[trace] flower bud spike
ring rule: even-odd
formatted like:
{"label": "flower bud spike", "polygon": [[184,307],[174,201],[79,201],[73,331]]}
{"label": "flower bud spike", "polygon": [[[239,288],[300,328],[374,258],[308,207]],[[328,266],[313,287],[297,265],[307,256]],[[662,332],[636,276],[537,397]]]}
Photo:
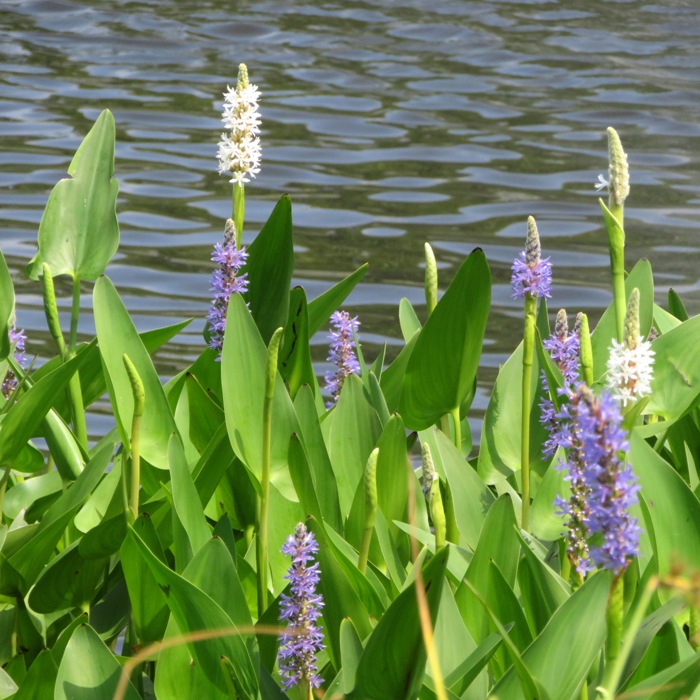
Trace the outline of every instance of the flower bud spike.
{"label": "flower bud spike", "polygon": [[440,481],[435,470],[430,448],[429,443],[423,443],[422,450],[422,489],[426,497],[435,534],[435,547],[437,552],[446,545],[447,521],[440,486]]}
{"label": "flower bud spike", "polygon": [[623,206],[625,200],[629,193],[629,171],[627,155],[623,149],[619,136],[614,128],[608,127],[607,131],[608,137],[609,173],[609,184],[610,208]]}
{"label": "flower bud spike", "polygon": [[51,335],[55,342],[61,356],[65,361],[66,349],[65,341],[61,330],[53,279],[51,274],[49,265],[43,262],[42,269],[43,299],[44,309],[48,327]]}
{"label": "flower bud spike", "polygon": [[579,313],[577,317],[577,324],[579,327],[578,335],[579,339],[579,349],[580,363],[582,371],[582,378],[586,385],[591,386],[593,383],[593,357],[591,337],[587,315],[583,313]]}
{"label": "flower bud spike", "polygon": [[638,344],[640,336],[640,294],[638,288],[634,288],[630,296],[627,307],[624,323],[624,339],[625,343],[630,350],[634,349]]}
{"label": "flower bud spike", "polygon": [[433,250],[429,243],[426,242],[424,247],[425,251],[425,261],[426,265],[425,276],[425,291],[428,314],[429,316],[437,305],[438,297],[438,276],[437,265]]}

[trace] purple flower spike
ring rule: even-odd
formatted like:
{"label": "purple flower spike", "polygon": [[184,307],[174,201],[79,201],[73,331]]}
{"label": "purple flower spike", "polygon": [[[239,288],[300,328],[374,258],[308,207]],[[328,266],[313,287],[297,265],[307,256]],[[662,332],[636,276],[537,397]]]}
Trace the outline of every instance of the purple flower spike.
{"label": "purple flower spike", "polygon": [[[577,329],[569,333],[567,315],[565,309],[560,309],[557,315],[555,329],[549,338],[543,344],[562,373],[566,387],[578,380],[580,367],[579,352],[580,344]],[[549,431],[549,436],[542,448],[545,456],[552,456],[559,445],[557,436],[558,432],[555,408],[549,397],[549,387],[546,374],[542,369],[541,378],[543,388],[546,393],[540,403],[540,421]]]}
{"label": "purple flower spike", "polygon": [[303,523],[299,523],[293,536],[289,537],[281,549],[282,553],[292,556],[292,564],[285,578],[289,579],[291,596],[280,594],[280,619],[286,621],[293,631],[286,635],[279,651],[280,667],[285,690],[304,682],[313,687],[319,687],[322,681],[318,673],[316,658],[317,652],[323,649],[323,632],[317,623],[323,603],[322,597],[315,590],[320,578],[318,563],[311,564],[318,549],[318,545],[312,532],[309,532]]}
{"label": "purple flower spike", "polygon": [[[25,367],[26,360],[25,353],[25,346],[26,336],[24,330],[17,330],[14,324],[10,327],[8,335],[10,343],[14,348],[14,359],[20,366]],[[4,397],[8,399],[17,387],[18,383],[17,379],[12,369],[8,369],[2,383],[1,390]]]}
{"label": "purple flower spike", "polygon": [[210,335],[209,346],[220,354],[221,352],[226,324],[226,318],[230,296],[234,293],[244,293],[247,289],[248,282],[246,274],[238,275],[240,268],[245,264],[248,254],[244,247],[238,250],[236,244],[235,226],[232,220],[228,218],[225,227],[223,244],[216,243],[210,260],[219,266],[212,275],[210,289],[213,295],[212,301],[207,317]]}
{"label": "purple flower spike", "polygon": [[569,459],[559,467],[565,470],[573,491],[569,502],[556,501],[559,510],[569,516],[568,553],[581,575],[592,568],[591,560],[597,565],[613,571],[617,577],[625,571],[631,558],[637,554],[640,529],[635,518],[629,514],[629,508],[637,502],[638,484],[629,464],[620,457],[620,453],[627,451],[630,446],[621,425],[622,418],[619,407],[611,395],[604,391],[599,398],[583,383],[566,392],[570,400],[557,415],[560,427],[559,444],[567,449]]}
{"label": "purple flower spike", "polygon": [[334,363],[337,369],[330,371],[325,375],[326,389],[331,393],[332,399],[326,403],[327,409],[335,405],[347,375],[360,373],[360,366],[355,351],[355,338],[360,324],[357,317],[351,317],[347,311],[336,311],[332,315],[330,320],[335,329],[330,331],[330,349],[327,360]]}
{"label": "purple flower spike", "polygon": [[528,294],[537,297],[551,297],[551,286],[552,280],[551,263],[549,258],[542,259],[539,237],[534,217],[530,216],[528,220],[528,232],[525,250],[520,253],[520,257],[515,259],[512,269],[511,287],[514,299],[521,298]]}

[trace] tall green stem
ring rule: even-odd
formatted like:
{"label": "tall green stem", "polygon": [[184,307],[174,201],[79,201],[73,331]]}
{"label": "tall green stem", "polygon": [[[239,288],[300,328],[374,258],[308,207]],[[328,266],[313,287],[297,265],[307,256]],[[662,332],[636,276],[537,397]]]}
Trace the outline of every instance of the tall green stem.
{"label": "tall green stem", "polygon": [[[88,442],[84,408],[79,372],[75,372],[69,383],[69,393],[72,407],[73,429],[77,440],[83,448],[87,450]],[[64,357],[64,361],[73,357],[76,353],[78,325],[80,310],[80,279],[76,274],[73,278],[73,287],[69,343],[68,348]]]}
{"label": "tall green stem", "polygon": [[613,292],[616,326],[616,333],[618,342],[622,342],[624,334],[624,322],[627,306],[625,283],[624,260],[624,241],[614,240],[609,240],[609,246]]}
{"label": "tall green stem", "polygon": [[242,244],[242,236],[245,212],[245,186],[242,184],[234,184],[232,194],[232,218],[235,224],[236,236],[236,249],[240,251]]}
{"label": "tall green stem", "polygon": [[460,412],[460,407],[458,406],[452,410],[452,414],[454,426],[454,439],[455,445],[461,454],[461,449],[462,437],[461,433]]}
{"label": "tall green stem", "polygon": [[369,457],[365,467],[364,474],[365,516],[365,525],[359,555],[358,569],[362,574],[366,573],[367,566],[372,536],[375,524],[378,502],[376,476],[376,472],[379,450],[378,448],[374,448]]}
{"label": "tall green stem", "polygon": [[258,619],[262,616],[267,608],[268,594],[268,524],[272,429],[272,410],[277,371],[278,354],[283,328],[278,328],[273,334],[268,347],[267,362],[265,381],[265,394],[263,408],[262,461],[261,490],[258,511],[258,536],[256,542],[257,584]]}
{"label": "tall green stem", "polygon": [[535,338],[537,297],[527,293],[525,297],[522,387],[521,436],[521,460],[522,500],[521,525],[524,530],[529,531],[530,491],[530,466],[529,462],[530,444],[531,385]]}
{"label": "tall green stem", "polygon": [[624,581],[622,576],[617,576],[613,582],[606,611],[607,631],[607,638],[605,654],[606,658],[606,664],[614,664],[618,657],[620,650],[622,635],[622,627],[624,608]]}

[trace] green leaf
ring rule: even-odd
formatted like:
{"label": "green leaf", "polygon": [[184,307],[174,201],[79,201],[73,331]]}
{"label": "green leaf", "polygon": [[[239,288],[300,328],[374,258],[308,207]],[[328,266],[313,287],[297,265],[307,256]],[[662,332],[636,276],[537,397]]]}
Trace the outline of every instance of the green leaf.
{"label": "green leaf", "polygon": [[[121,563],[128,591],[132,618],[139,643],[144,644],[160,641],[166,629],[169,616],[169,611],[166,598],[132,539],[127,537],[123,542],[120,552]],[[150,549],[161,561],[165,563],[165,555],[150,516],[143,512],[132,525]],[[123,516],[118,520],[123,523]]]}
{"label": "green leaf", "polygon": [[36,700],[40,698],[50,698],[54,697],[54,690],[58,669],[52,655],[51,651],[45,649],[41,651],[28,670],[27,674],[23,680],[20,688],[13,698],[13,700]]}
{"label": "green leaf", "polygon": [[421,333],[415,333],[414,335],[401,350],[398,355],[387,369],[382,372],[380,383],[389,412],[398,412],[404,383],[404,377],[411,355]]}
{"label": "green leaf", "polygon": [[345,518],[350,512],[357,488],[363,477],[366,462],[380,435],[381,427],[378,416],[367,400],[361,380],[355,375],[349,375],[343,385],[337,405],[321,426],[325,437],[332,466],[335,475],[339,500],[342,514]]}
{"label": "green leaf", "polygon": [[490,305],[491,293],[491,276],[483,251],[477,247],[461,266],[449,287],[433,311],[419,335],[406,369],[399,411],[409,429],[422,430],[437,422],[442,416],[459,407],[471,389],[477,373]]}
{"label": "green leaf", "polygon": [[[252,317],[240,295],[235,293],[230,298],[227,319],[227,327],[222,354],[221,363],[225,418],[229,437],[234,451],[255,478],[259,486],[262,477],[263,411],[267,362],[267,350]],[[300,430],[291,400],[280,376],[276,373],[272,413],[271,482],[290,500],[296,499],[287,464],[289,440],[293,433],[299,434]]]}
{"label": "green leaf", "polygon": [[[416,697],[423,680],[426,655],[421,629],[415,585],[415,581],[399,595],[380,620],[366,644],[357,668],[355,690],[352,696],[358,700],[411,700]],[[430,617],[434,626],[441,599],[449,548],[444,548],[428,562],[421,573]]]}
{"label": "green leaf", "polygon": [[399,306],[399,320],[403,338],[406,343],[412,338],[414,334],[422,329],[422,325],[410,301],[406,298],[401,298]]}
{"label": "green leaf", "polygon": [[211,395],[205,392],[197,378],[188,372],[185,377],[185,383],[188,398],[190,423],[189,428],[189,438],[201,455],[216,433],[225,421],[223,410],[212,400]]}
{"label": "green leaf", "polygon": [[700,339],[700,316],[696,316],[664,334],[654,341],[653,348],[655,353],[654,374],[651,385],[652,393],[646,410],[651,413],[655,413],[663,417],[666,422],[658,424],[657,430],[669,428],[669,423],[681,417],[695,404],[700,393],[700,355],[696,352]]}
{"label": "green leaf", "polygon": [[680,698],[695,697],[694,693],[700,682],[700,652],[680,661],[669,668],[667,668],[642,682],[628,689],[627,693],[632,697],[641,697],[651,700],[676,700]]}
{"label": "green leaf", "polygon": [[93,299],[97,336],[108,382],[110,400],[123,442],[129,445],[134,403],[132,389],[123,361],[123,355],[128,355],[135,367],[143,383],[145,392],[145,409],[141,421],[140,444],[142,457],[156,468],[167,469],[168,461],[168,442],[171,434],[176,432],[176,425],[159,378],[148,352],[139,336],[129,315],[111,281],[106,277],[102,277],[95,283]]}
{"label": "green leaf", "polygon": [[689,316],[685,307],[678,293],[671,287],[668,291],[668,302],[669,312],[681,322],[688,320]]}
{"label": "green leaf", "polygon": [[[572,700],[577,697],[591,667],[603,644],[606,634],[605,612],[612,578],[607,572],[599,572],[592,576],[559,608],[543,631],[522,655],[522,660],[529,671],[550,697],[559,700]],[[491,695],[509,699],[524,698],[514,671],[509,671],[492,691]]]}
{"label": "green leaf", "polygon": [[0,698],[9,698],[15,694],[18,689],[17,685],[10,675],[4,669],[0,667]]}
{"label": "green leaf", "polygon": [[238,680],[243,698],[254,699],[258,697],[257,675],[244,641],[239,635],[231,619],[221,607],[208,595],[196,586],[169,569],[155,557],[132,528],[126,537],[132,538],[150,569],[158,584],[165,593],[170,609],[182,633],[231,628],[231,635],[223,637],[211,637],[196,643],[188,642],[188,647],[193,658],[200,665],[202,670],[222,692],[226,692],[227,686],[220,660],[223,655],[231,660],[236,670]]}
{"label": "green leaf", "polygon": [[[654,286],[651,266],[648,260],[644,259],[638,261],[625,280],[625,293],[628,300],[633,288],[638,288],[640,293],[640,333],[646,338],[652,323],[654,294]],[[597,324],[591,338],[593,352],[594,380],[598,381],[607,370],[607,362],[612,339],[616,337],[616,323],[614,301],[604,312]]]}
{"label": "green leaf", "polygon": [[493,494],[481,480],[474,469],[466,461],[451,441],[441,430],[429,429],[420,433],[421,442],[427,442],[431,448],[431,452],[437,472],[446,481],[452,497],[455,519],[460,536],[460,543],[475,550],[488,511],[495,500]]}
{"label": "green leaf", "polygon": [[5,359],[11,353],[11,346],[9,338],[9,331],[13,322],[15,306],[15,300],[14,289],[10,273],[2,251],[0,251],[0,360]]}
{"label": "green leaf", "polygon": [[52,406],[54,397],[65,389],[70,379],[83,363],[83,355],[78,355],[40,379],[23,394],[19,398],[0,425],[0,465],[12,467],[18,456],[29,440],[36,432]]}
{"label": "green leaf", "polygon": [[308,303],[309,337],[313,337],[324,324],[328,324],[331,314],[340,308],[346,298],[364,276],[369,268],[366,262],[351,274],[315,299]]}
{"label": "green leaf", "polygon": [[33,279],[39,279],[43,263],[48,263],[53,276],[68,274],[81,279],[95,279],[103,273],[119,245],[119,230],[116,215],[117,180],[113,178],[114,160],[115,126],[111,111],[104,110],[79,147],[67,171],[72,179],[61,179],[52,190],[40,223],[38,237],[39,250],[27,267],[27,274]]}
{"label": "green leaf", "polygon": [[[89,625],[81,625],[74,632],[69,641],[59,667],[55,687],[54,700],[113,700],[122,672],[120,664],[95,631]],[[125,700],[140,700],[140,695],[130,681],[124,696]]]}
{"label": "green leaf", "polygon": [[245,296],[250,306],[250,311],[256,323],[265,344],[269,342],[273,332],[279,327],[283,327],[287,320],[289,305],[290,287],[294,266],[291,201],[288,195],[282,195],[263,228],[248,248],[249,257],[245,269],[248,275],[248,290]]}
{"label": "green leaf", "polygon": [[289,390],[292,401],[302,385],[307,385],[315,392],[316,380],[309,347],[309,333],[308,310],[305,293],[302,287],[295,287],[291,292],[290,298],[289,315],[285,329],[282,345],[279,352],[279,370]]}
{"label": "green leaf", "polygon": [[675,563],[679,561],[691,569],[700,569],[700,501],[674,469],[659,455],[634,431],[630,440],[630,460],[641,487],[641,495],[646,504],[656,540],[655,547],[659,571],[659,575],[662,579],[670,573]]}
{"label": "green leaf", "polygon": [[345,695],[349,695],[355,687],[355,678],[358,664],[363,650],[362,643],[356,630],[351,620],[348,617],[341,622],[340,629],[340,644],[342,667],[342,690]]}

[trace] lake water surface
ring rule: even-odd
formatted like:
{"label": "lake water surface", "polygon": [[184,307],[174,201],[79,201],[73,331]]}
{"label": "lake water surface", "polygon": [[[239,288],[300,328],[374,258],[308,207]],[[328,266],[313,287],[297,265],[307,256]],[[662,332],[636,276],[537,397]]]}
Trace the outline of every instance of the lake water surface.
{"label": "lake water surface", "polygon": [[[247,187],[246,242],[251,240],[283,192],[292,195],[298,278],[311,299],[367,260],[371,269],[345,307],[359,316],[366,357],[372,359],[384,341],[391,348],[399,343],[398,302],[407,296],[423,316],[423,241],[430,241],[438,259],[443,290],[464,256],[477,245],[484,248],[494,276],[493,303],[475,408],[485,409],[488,386],[521,334],[521,305],[510,298],[510,264],[524,244],[527,215],[536,216],[545,254],[552,257],[555,281],[552,309],[587,310],[594,322],[610,299],[606,240],[593,183],[607,168],[605,128],[618,129],[630,159],[632,188],[626,213],[628,267],[641,256],[652,259],[659,304],[673,285],[693,313],[700,312],[700,10],[695,0],[554,2],[491,0],[308,2],[140,1],[3,0],[0,25],[0,244],[16,281],[18,325],[27,329],[29,351],[44,357],[53,352],[45,329],[38,284],[25,278],[23,268],[35,251],[37,229],[50,188],[62,177],[78,144],[102,109],[111,108],[117,124],[116,174],[121,184],[118,205],[122,244],[108,271],[141,330],[191,317],[197,320],[156,357],[161,372],[168,377],[199,353],[209,294],[210,253],[230,212],[230,185],[215,170],[222,93],[243,61],[261,92],[263,159],[261,175]],[[316,338],[319,374],[324,370],[324,337]],[[80,324],[83,333],[95,330],[87,312]],[[85,283],[82,304],[89,308],[92,284]],[[58,284],[68,309],[69,285]]]}

